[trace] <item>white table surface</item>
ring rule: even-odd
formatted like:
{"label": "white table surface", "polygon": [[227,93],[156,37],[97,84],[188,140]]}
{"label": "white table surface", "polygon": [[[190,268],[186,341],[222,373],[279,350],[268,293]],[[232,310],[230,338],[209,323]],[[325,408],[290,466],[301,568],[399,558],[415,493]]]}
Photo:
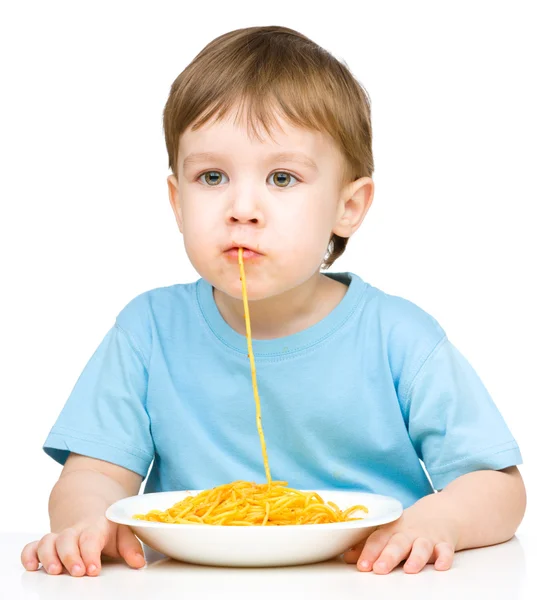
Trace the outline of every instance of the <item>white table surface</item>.
{"label": "white table surface", "polygon": [[281,568],[217,568],[184,564],[168,558],[145,546],[147,565],[139,570],[130,569],[124,562],[105,558],[100,575],[96,577],[73,577],[67,574],[49,575],[41,567],[36,571],[26,571],[20,562],[20,555],[25,543],[41,538],[45,534],[19,533],[0,533],[0,600],[34,599],[61,600],[130,599],[157,600],[173,599],[264,600],[299,599],[374,600],[388,598],[400,600],[426,598],[457,600],[471,599],[494,600],[537,599],[537,533],[523,526],[512,540],[495,546],[457,552],[452,570],[438,573],[431,564],[418,574],[412,575],[404,573],[401,567],[386,576],[359,572],[355,567],[338,560],[304,566]]}

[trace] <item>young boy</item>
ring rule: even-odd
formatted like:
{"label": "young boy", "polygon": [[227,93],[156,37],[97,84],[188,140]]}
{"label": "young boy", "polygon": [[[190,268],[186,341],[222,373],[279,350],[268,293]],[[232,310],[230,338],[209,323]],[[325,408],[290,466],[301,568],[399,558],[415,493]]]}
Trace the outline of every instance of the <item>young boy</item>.
{"label": "young boy", "polygon": [[145,565],[141,545],[130,529],[107,521],[104,510],[117,499],[137,494],[147,475],[144,492],[209,488],[236,480],[264,481],[245,331],[237,252],[243,246],[264,430],[272,476],[296,488],[361,490],[394,496],[406,507],[400,520],[375,530],[361,547],[349,550],[344,556],[362,571],[389,572],[403,560],[406,573],[417,573],[430,561],[440,570],[450,568],[455,550],[504,542],[513,536],[525,510],[525,489],[516,465],[522,463],[519,448],[475,371],[451,343],[436,320],[408,300],[381,292],[353,273],[321,273],[319,268],[331,266],[365,217],[374,196],[369,97],[345,66],[302,34],[284,27],[268,26],[236,30],[219,37],[206,46],[173,83],[164,112],[164,129],[172,174],[168,178],[170,200],[189,258],[201,277],[197,282],[155,289],[139,295],[126,305],[86,366],[44,444],[44,451],[65,467],[49,498],[51,533],[25,546],[20,559],[28,570],[37,569],[40,561],[48,573],[99,574],[101,555],[123,558],[134,569]]}

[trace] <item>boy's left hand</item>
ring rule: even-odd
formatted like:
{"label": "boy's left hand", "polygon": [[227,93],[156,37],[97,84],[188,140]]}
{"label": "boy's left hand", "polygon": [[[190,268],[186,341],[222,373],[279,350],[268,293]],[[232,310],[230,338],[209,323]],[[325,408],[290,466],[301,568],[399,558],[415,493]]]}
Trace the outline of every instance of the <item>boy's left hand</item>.
{"label": "boy's left hand", "polygon": [[434,563],[436,570],[447,570],[451,567],[458,538],[458,531],[455,523],[438,514],[439,510],[433,510],[419,501],[404,511],[397,521],[379,527],[358,545],[346,552],[343,557],[347,563],[356,563],[360,571],[373,571],[378,574],[386,574],[392,571],[405,558],[404,572],[409,573],[419,573],[428,562]]}

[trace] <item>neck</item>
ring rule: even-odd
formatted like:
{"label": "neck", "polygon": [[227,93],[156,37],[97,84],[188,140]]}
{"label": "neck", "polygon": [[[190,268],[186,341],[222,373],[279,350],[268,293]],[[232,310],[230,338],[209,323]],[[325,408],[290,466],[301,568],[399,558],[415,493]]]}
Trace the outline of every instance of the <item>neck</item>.
{"label": "neck", "polygon": [[[341,301],[347,290],[347,286],[328,277],[318,272],[304,283],[280,295],[261,300],[249,301],[249,309],[252,335],[252,339],[271,339],[291,335],[315,324],[327,315]],[[242,335],[246,335],[246,328],[244,316],[244,308],[242,299],[235,299],[214,288],[213,293],[216,305],[225,321],[236,331]]]}

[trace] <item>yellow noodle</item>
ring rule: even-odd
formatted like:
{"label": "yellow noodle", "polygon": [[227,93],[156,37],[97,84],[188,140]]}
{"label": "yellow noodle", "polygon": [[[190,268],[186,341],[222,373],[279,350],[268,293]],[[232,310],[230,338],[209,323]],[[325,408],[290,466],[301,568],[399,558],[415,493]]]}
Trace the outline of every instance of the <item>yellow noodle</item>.
{"label": "yellow noodle", "polygon": [[368,512],[367,506],[355,505],[343,511],[333,502],[326,502],[316,492],[305,492],[289,487],[286,481],[272,481],[261,420],[261,411],[257,383],[252,341],[243,257],[243,248],[239,248],[239,262],[247,337],[248,353],[250,364],[254,397],[256,405],[256,422],[260,440],[267,483],[261,484],[238,480],[203,491],[194,496],[188,496],[165,511],[152,510],[145,514],[134,514],[133,519],[178,524],[190,524],[236,526],[272,526],[329,523],[360,520],[364,517],[350,517],[356,511]]}
{"label": "yellow noodle", "polygon": [[252,345],[251,327],[248,302],[247,298],[246,279],[243,258],[243,249],[241,246],[238,253],[243,302],[247,337],[248,356],[250,360],[253,390],[256,407],[256,422],[261,444],[265,470],[267,481],[270,487],[271,481],[271,476],[269,467],[265,441],[261,421],[261,411],[257,383],[254,355]]}

